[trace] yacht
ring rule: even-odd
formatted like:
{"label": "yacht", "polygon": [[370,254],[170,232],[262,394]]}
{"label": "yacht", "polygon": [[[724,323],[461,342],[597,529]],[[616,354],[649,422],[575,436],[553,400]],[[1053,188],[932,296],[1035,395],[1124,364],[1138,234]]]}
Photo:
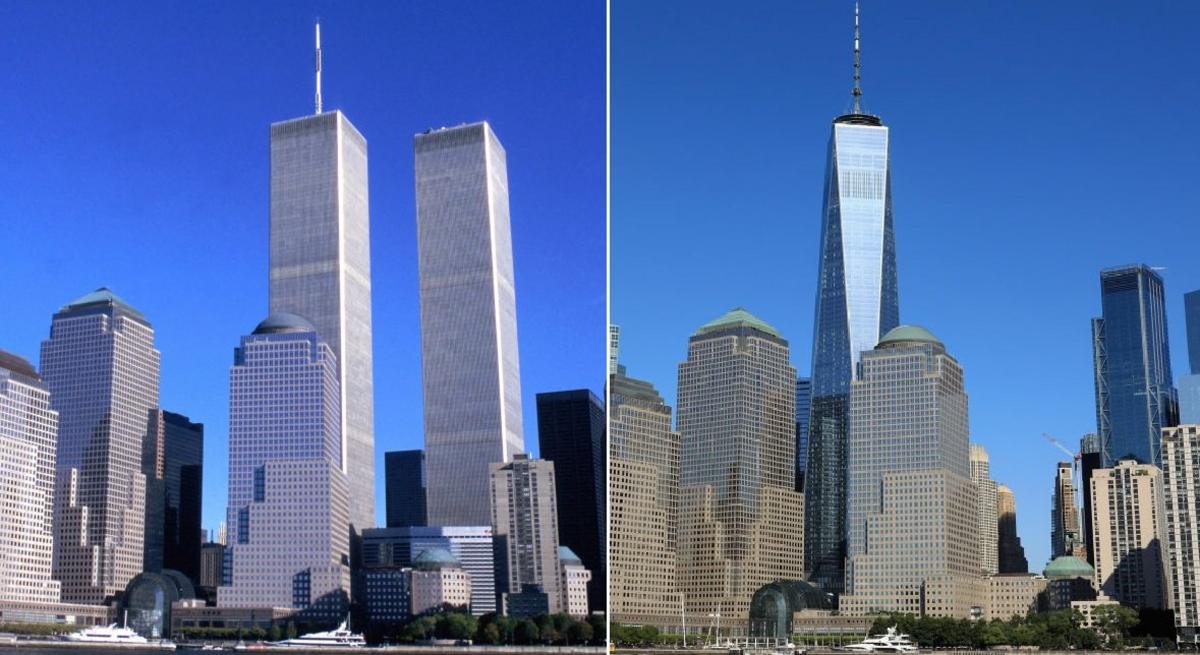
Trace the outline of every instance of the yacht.
{"label": "yacht", "polygon": [[849,652],[888,653],[914,653],[918,651],[918,645],[910,640],[908,635],[898,633],[896,626],[891,626],[884,635],[871,636],[858,643],[844,646],[842,650]]}
{"label": "yacht", "polygon": [[301,648],[349,648],[366,647],[366,642],[362,635],[352,633],[348,626],[348,621],[343,621],[336,630],[322,632],[310,633],[299,637],[278,642],[272,645]]}
{"label": "yacht", "polygon": [[66,641],[103,644],[150,644],[148,640],[127,627],[123,626],[119,627],[114,623],[104,627],[85,628],[66,636]]}

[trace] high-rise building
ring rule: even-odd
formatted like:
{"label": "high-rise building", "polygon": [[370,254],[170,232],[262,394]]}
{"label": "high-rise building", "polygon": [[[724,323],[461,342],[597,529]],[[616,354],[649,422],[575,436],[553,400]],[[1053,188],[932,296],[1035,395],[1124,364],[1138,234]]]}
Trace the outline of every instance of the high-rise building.
{"label": "high-rise building", "polygon": [[547,595],[550,613],[562,612],[563,586],[561,566],[559,561],[558,514],[555,493],[556,474],[554,463],[546,460],[530,459],[522,453],[509,462],[497,462],[490,466],[490,488],[493,534],[503,545],[504,563],[497,566],[507,574],[497,581],[500,594],[524,592],[526,586],[537,585]]}
{"label": "high-rise building", "polygon": [[362,564],[365,569],[411,567],[415,558],[423,551],[440,548],[451,553],[471,577],[471,612],[477,616],[496,611],[496,569],[494,557],[492,528],[488,526],[463,527],[437,526],[410,526],[405,527],[365,530],[362,537]]}
{"label": "high-rise building", "polygon": [[386,525],[390,528],[426,525],[426,484],[424,451],[418,449],[385,452],[386,516]]}
{"label": "high-rise building", "polygon": [[64,306],[53,316],[49,340],[42,341],[40,369],[53,408],[60,415],[56,462],[54,577],[61,582],[63,602],[97,604],[123,591],[129,581],[143,570],[146,481],[142,471],[142,449],[153,410],[158,408],[160,353],[154,347],[154,330],[143,315],[104,287]]}
{"label": "high-rise building", "polygon": [[1173,611],[1177,637],[1180,642],[1197,643],[1200,639],[1200,569],[1195,564],[1200,561],[1200,461],[1200,427],[1193,425],[1183,425],[1164,429],[1162,440],[1162,483],[1163,487],[1165,540],[1161,545],[1165,555],[1170,605]]}
{"label": "high-rise building", "polygon": [[619,338],[620,328],[616,325],[609,325],[608,356],[608,375],[613,375],[617,374],[618,366],[619,344]]}
{"label": "high-rise building", "polygon": [[428,520],[432,525],[484,525],[491,521],[487,505],[489,466],[524,452],[516,314],[505,151],[489,125],[485,122],[420,133],[414,138],[421,321]]}
{"label": "high-rise building", "polygon": [[1083,508],[1081,519],[1081,531],[1088,563],[1094,566],[1094,549],[1092,541],[1092,528],[1091,524],[1092,508],[1092,496],[1090,492],[1092,475],[1095,470],[1103,466],[1100,443],[1098,435],[1090,433],[1082,437],[1080,445],[1080,461]]}
{"label": "high-rise building", "polygon": [[559,508],[559,542],[576,554],[591,575],[588,597],[590,608],[607,607],[606,551],[607,493],[607,471],[606,417],[603,402],[589,389],[536,394],[538,425],[539,453],[541,458],[553,462],[555,467],[557,504]]}
{"label": "high-rise building", "polygon": [[1167,595],[1162,546],[1166,532],[1163,514],[1164,503],[1161,472],[1158,467],[1123,458],[1114,467],[1094,470],[1091,487],[1093,515],[1091,520],[1095,550],[1095,586],[1106,596],[1130,607],[1164,609]]}
{"label": "high-rise building", "polygon": [[216,589],[222,584],[224,577],[224,558],[226,547],[222,544],[213,542],[203,544],[201,548],[201,572],[199,582],[199,586],[204,589],[210,595],[215,595]]}
{"label": "high-rise building", "polygon": [[801,377],[796,380],[796,475],[795,491],[804,492],[804,478],[807,465],[808,451],[809,424],[811,408],[811,396],[812,390],[811,379]]}
{"label": "high-rise building", "polygon": [[990,476],[990,458],[985,448],[979,444],[971,443],[970,448],[970,475],[976,489],[976,498],[977,536],[979,544],[981,574],[994,576],[999,570],[999,556],[997,483]]}
{"label": "high-rise building", "polygon": [[1015,495],[1010,488],[1000,483],[997,487],[998,545],[998,566],[1000,574],[1021,573],[1029,573],[1028,563],[1017,530]]}
{"label": "high-rise building", "polygon": [[186,416],[156,409],[152,414],[142,454],[142,470],[147,480],[145,556],[144,570],[155,573],[168,568],[181,572],[195,584],[199,583],[201,570],[201,510],[203,454],[203,424],[191,422]]}
{"label": "high-rise building", "polygon": [[1200,289],[1184,294],[1184,301],[1186,330],[1189,364],[1189,374],[1180,376],[1178,380],[1179,423],[1190,425],[1200,424]]}
{"label": "high-rise building", "polygon": [[58,435],[58,413],[51,409],[50,393],[30,363],[16,355],[0,349],[0,509],[0,593],[0,601],[17,602],[58,603],[60,599],[60,583],[52,578],[53,523],[56,443]]}
{"label": "high-rise building", "polygon": [[269,313],[292,313],[308,319],[337,358],[341,408],[342,469],[350,484],[350,523],[357,530],[375,526],[372,330],[367,142],[340,110],[315,114],[272,124],[270,128],[270,240]]}
{"label": "high-rise building", "polygon": [[788,342],[773,327],[743,309],[737,308],[698,328],[689,338],[687,360],[679,365],[677,427],[681,435],[680,472],[681,498],[678,538],[678,584],[688,610],[703,615],[719,612],[725,617],[747,618],[753,594],[765,584],[781,579],[799,580],[803,575],[803,546],[797,536],[804,520],[802,494],[795,492],[795,369],[791,366]]}
{"label": "high-rise building", "polygon": [[1070,556],[1086,559],[1085,548],[1081,537],[1073,476],[1073,462],[1058,462],[1051,502],[1051,557]]}
{"label": "high-rise building", "polygon": [[610,379],[609,531],[610,594],[609,611],[613,621],[644,624],[663,614],[674,616],[681,604],[676,581],[676,546],[679,500],[680,434],[671,430],[671,410],[651,383],[628,377],[622,365]]}
{"label": "high-rise building", "polygon": [[846,547],[846,457],[849,429],[849,396],[860,354],[873,348],[881,337],[900,323],[890,183],[889,131],[880,118],[860,109],[858,14],[856,9],[854,48],[855,64],[852,112],[834,119],[828,151],[824,194],[812,363],[812,404],[807,467],[804,492],[806,505],[805,558],[810,580],[833,592],[840,592],[844,586]]}
{"label": "high-rise building", "polygon": [[1177,398],[1171,374],[1163,282],[1159,274],[1147,265],[1133,265],[1103,270],[1100,275],[1102,308],[1102,317],[1092,319],[1093,346],[1098,433],[1100,437],[1104,466],[1111,466],[1118,460],[1133,457],[1140,462],[1158,465],[1161,428],[1176,425],[1178,415]]}
{"label": "high-rise building", "polygon": [[350,587],[348,483],[343,464],[338,366],[336,356],[312,323],[294,314],[278,313],[260,322],[252,334],[241,338],[230,373],[230,425],[227,520],[229,527],[225,577],[227,584],[218,589],[218,605],[225,607],[292,607],[317,620],[344,616]]}

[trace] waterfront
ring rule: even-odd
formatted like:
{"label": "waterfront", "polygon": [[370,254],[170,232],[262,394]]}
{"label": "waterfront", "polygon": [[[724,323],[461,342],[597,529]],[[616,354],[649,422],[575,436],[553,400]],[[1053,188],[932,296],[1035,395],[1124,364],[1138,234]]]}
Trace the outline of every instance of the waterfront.
{"label": "waterfront", "polygon": [[[343,648],[309,649],[259,645],[255,644],[240,652],[288,652],[295,653],[361,651],[396,653],[412,655],[524,655],[536,653],[551,655],[596,655],[606,652],[603,647],[552,646],[541,647],[533,646],[500,646],[486,645],[464,646],[444,646],[398,645],[349,649]],[[0,641],[0,652],[16,655],[111,655],[115,651],[162,651],[156,644],[137,646],[97,646],[93,644],[72,644],[44,641],[22,641],[15,644]],[[177,651],[192,652],[218,652],[214,651],[201,651],[200,644],[179,647]],[[232,652],[232,645],[219,652]]]}

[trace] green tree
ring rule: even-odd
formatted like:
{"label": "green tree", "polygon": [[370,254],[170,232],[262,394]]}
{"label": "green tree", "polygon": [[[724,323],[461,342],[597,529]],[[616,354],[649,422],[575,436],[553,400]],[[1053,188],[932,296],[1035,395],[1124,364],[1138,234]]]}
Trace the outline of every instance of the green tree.
{"label": "green tree", "polygon": [[297,637],[297,629],[295,624],[293,621],[289,621],[286,630],[286,634],[288,639],[293,639]]}
{"label": "green tree", "polygon": [[269,633],[269,640],[275,642],[282,640],[282,630],[278,624],[272,624]]}
{"label": "green tree", "polygon": [[1093,620],[1099,631],[1103,635],[1108,646],[1119,648],[1125,644],[1125,640],[1133,626],[1137,624],[1139,619],[1137,611],[1128,607],[1117,605],[1103,605],[1093,609]]}
{"label": "green tree", "polygon": [[594,634],[593,629],[590,623],[582,621],[575,621],[568,629],[568,638],[570,643],[578,645],[587,643],[593,640]]}
{"label": "green tree", "polygon": [[517,623],[514,629],[514,640],[517,644],[526,645],[532,645],[537,644],[540,638],[540,632],[536,623],[529,619],[525,619]]}

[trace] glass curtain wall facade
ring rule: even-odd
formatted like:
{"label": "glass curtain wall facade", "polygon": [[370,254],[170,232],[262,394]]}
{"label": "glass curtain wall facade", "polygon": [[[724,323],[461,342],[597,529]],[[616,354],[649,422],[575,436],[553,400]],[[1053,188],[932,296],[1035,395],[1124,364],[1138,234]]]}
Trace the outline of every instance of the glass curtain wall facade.
{"label": "glass curtain wall facade", "polygon": [[385,452],[386,524],[389,528],[426,525],[426,484],[424,452],[418,449],[413,450]]}
{"label": "glass curtain wall facade", "polygon": [[144,570],[158,573],[164,569],[176,570],[189,578],[193,585],[199,586],[201,562],[201,519],[203,444],[203,424],[191,422],[186,416],[157,409],[151,416],[151,425],[143,451],[143,471],[147,479],[145,557]]}
{"label": "glass curtain wall facade", "polygon": [[1178,417],[1177,397],[1171,374],[1163,281],[1157,272],[1144,264],[1103,270],[1100,275],[1102,308],[1102,317],[1092,319],[1097,420],[1104,464],[1108,466],[1123,458],[1132,457],[1143,463],[1160,465],[1159,447],[1162,428],[1176,425]]}
{"label": "glass curtain wall facade", "polygon": [[812,404],[805,488],[806,517],[805,554],[810,580],[835,593],[843,589],[846,548],[846,458],[849,429],[849,392],[861,352],[872,349],[881,337],[899,323],[898,295],[890,186],[888,146],[889,132],[878,117],[853,113],[835,119],[829,146],[824,198],[812,362]]}
{"label": "glass curtain wall facade", "polygon": [[798,378],[796,382],[796,478],[795,491],[804,492],[804,478],[807,466],[809,429],[812,387],[810,378]]}
{"label": "glass curtain wall facade", "polygon": [[505,151],[487,122],[420,133],[414,138],[425,440],[427,472],[427,519],[431,525],[483,525],[488,523],[489,464],[507,462],[524,450],[514,284]]}

